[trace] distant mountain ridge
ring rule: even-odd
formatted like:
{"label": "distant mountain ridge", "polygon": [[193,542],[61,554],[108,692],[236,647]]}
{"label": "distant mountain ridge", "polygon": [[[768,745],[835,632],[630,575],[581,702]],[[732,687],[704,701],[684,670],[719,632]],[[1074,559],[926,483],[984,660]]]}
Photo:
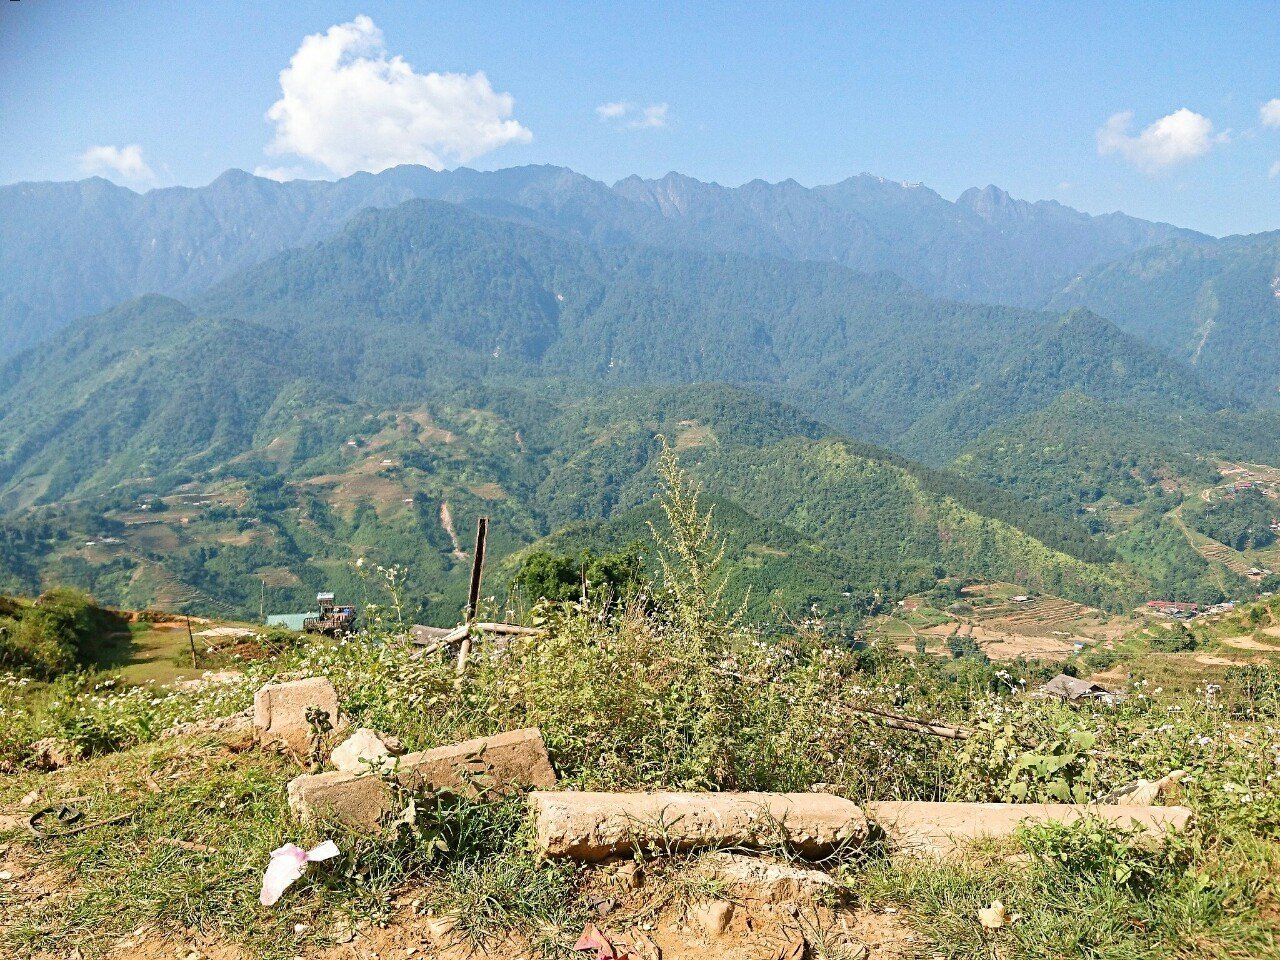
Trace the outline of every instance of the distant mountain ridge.
{"label": "distant mountain ridge", "polygon": [[[580,237],[500,208],[496,217],[453,202],[416,199],[354,214],[336,234],[243,268],[186,301],[150,294],[71,324],[47,344],[0,362],[0,581],[31,585],[50,577],[144,606],[157,596],[206,596],[251,609],[265,577],[300,603],[326,583],[355,592],[347,567],[358,549],[416,570],[422,595],[452,618],[467,573],[449,531],[493,516],[495,561],[582,522],[607,541],[643,527],[658,432],[671,439],[710,494],[731,500],[742,576],[760,588],[760,602],[795,610],[813,603],[849,614],[954,575],[994,578],[1119,609],[1157,586],[1167,596],[1218,597],[1225,586],[1170,522],[1146,522],[1113,542],[1089,536],[1082,495],[1095,475],[1123,492],[1125,466],[1108,467],[1132,443],[1122,428],[1104,444],[1088,442],[1094,425],[1194,424],[1210,440],[1239,418],[1240,450],[1266,451],[1267,418],[1235,411],[1192,371],[1084,308],[1061,314],[932,298],[889,272],[865,273],[834,263]],[[943,469],[930,469],[866,443],[891,446]],[[1062,458],[1044,441],[1071,427]]]}
{"label": "distant mountain ridge", "polygon": [[1205,243],[1211,239],[1189,230],[1115,214],[1093,217],[1052,202],[1027,203],[992,187],[967,191],[954,204],[922,185],[907,185],[864,174],[830,185],[806,188],[792,180],[771,184],[757,180],[732,189],[673,173],[654,181],[630,176],[611,187],[563,167],[531,166],[486,172],[402,166],[376,174],[359,173],[338,181],[270,181],[231,169],[205,187],[156,189],[141,195],[98,178],[66,183],[21,183],[0,188],[0,343],[11,350],[38,342],[67,322],[148,292],[187,298],[236,272],[281,252],[334,235],[358,212],[415,199],[441,200],[596,244],[627,243],[838,263],[862,272],[888,270],[927,293],[973,301],[1038,306],[1082,271],[1171,239]]}
{"label": "distant mountain ridge", "polygon": [[788,402],[849,436],[908,449],[944,463],[966,442],[994,425],[1042,407],[1064,390],[1168,410],[1214,410],[1222,401],[1192,375],[1086,310],[1060,317],[1026,310],[934,300],[889,274],[865,275],[837,265],[622,245],[599,247],[436,201],[416,201],[357,216],[339,235],[248,268],[186,304],[152,294],[75,324],[46,348],[25,352],[0,368],[0,503],[15,507],[106,488],[132,478],[204,470],[244,451],[278,396],[298,386],[382,407],[425,402],[469,383],[548,382],[579,397],[650,386],[720,380]]}
{"label": "distant mountain ridge", "polygon": [[1279,231],[1248,236],[1229,237],[1210,245],[1186,240],[1170,241],[1088,271],[1065,288],[1051,303],[1058,310],[1082,305],[1112,318],[1120,327],[1195,368],[1203,378],[1243,401],[1272,406],[1280,405],[1280,295],[1280,235]]}

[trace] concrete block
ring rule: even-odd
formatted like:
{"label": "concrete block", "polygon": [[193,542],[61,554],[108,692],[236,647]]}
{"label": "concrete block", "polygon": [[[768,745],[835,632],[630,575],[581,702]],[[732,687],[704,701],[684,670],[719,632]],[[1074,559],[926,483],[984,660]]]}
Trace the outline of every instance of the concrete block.
{"label": "concrete block", "polygon": [[359,728],[333,750],[330,756],[330,762],[337,770],[352,773],[363,773],[373,768],[381,769],[391,765],[393,756],[404,752],[399,741],[368,728]]}
{"label": "concrete block", "polygon": [[531,728],[475,739],[427,751],[403,755],[388,776],[339,771],[296,777],[288,786],[289,805],[298,818],[305,821],[323,816],[358,830],[374,831],[389,817],[399,813],[390,782],[393,778],[401,788],[413,792],[449,791],[473,798],[508,795],[525,788],[555,787],[556,779],[539,729]]}
{"label": "concrete block", "polygon": [[943,858],[965,843],[982,838],[1008,838],[1023,823],[1063,822],[1068,823],[1091,816],[1125,828],[1140,828],[1152,836],[1163,835],[1166,829],[1183,830],[1191,819],[1192,811],[1182,806],[1125,806],[1094,804],[1047,804],[957,803],[910,801],[886,801],[867,804],[867,816],[885,831],[893,847],[903,852]]}
{"label": "concrete block", "polygon": [[340,728],[339,704],[335,689],[326,678],[312,677],[288,682],[267,684],[258,690],[254,699],[254,726],[258,740],[264,746],[284,745],[300,756],[304,757],[310,752],[312,729],[306,715],[309,709],[315,707],[327,714],[334,731]]}
{"label": "concrete block", "polygon": [[858,845],[866,839],[868,825],[859,807],[846,799],[823,794],[731,793],[613,793],[536,791],[529,796],[536,821],[537,846],[545,856],[594,861],[631,853],[637,848],[670,851],[723,847],[766,849],[784,845],[803,856],[822,857],[845,845]]}
{"label": "concrete block", "polygon": [[700,862],[700,871],[706,878],[725,884],[728,895],[739,900],[775,904],[812,901],[826,895],[836,895],[838,886],[832,877],[825,872],[814,868],[774,862],[759,857],[723,851],[706,855]]}

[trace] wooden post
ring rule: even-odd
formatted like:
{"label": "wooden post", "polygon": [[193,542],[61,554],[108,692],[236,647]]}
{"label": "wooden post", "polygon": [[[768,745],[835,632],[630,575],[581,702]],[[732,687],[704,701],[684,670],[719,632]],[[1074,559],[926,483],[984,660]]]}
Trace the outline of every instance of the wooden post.
{"label": "wooden post", "polygon": [[478,606],[480,594],[487,533],[488,517],[480,517],[478,520],[466,615],[466,622],[470,623],[474,621],[478,613]]}
{"label": "wooden post", "polygon": [[186,615],[186,627],[188,635],[192,666],[193,670],[197,668],[197,654],[192,631],[190,616]]}
{"label": "wooden post", "polygon": [[[488,520],[488,517],[480,517],[478,521],[467,605],[465,613],[465,623],[470,628],[477,616],[479,604]],[[471,631],[469,629],[462,640],[455,674],[461,677],[465,671],[471,645]]]}

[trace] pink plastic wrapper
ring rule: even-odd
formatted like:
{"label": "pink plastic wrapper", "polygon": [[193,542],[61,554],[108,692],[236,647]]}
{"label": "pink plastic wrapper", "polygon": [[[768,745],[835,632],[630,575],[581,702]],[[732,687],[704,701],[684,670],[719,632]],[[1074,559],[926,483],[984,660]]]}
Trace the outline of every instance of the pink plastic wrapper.
{"label": "pink plastic wrapper", "polygon": [[263,884],[260,901],[263,906],[272,906],[278,901],[289,886],[301,877],[308,863],[322,861],[338,856],[340,852],[333,841],[325,841],[308,852],[289,842],[271,853],[271,859],[263,877]]}

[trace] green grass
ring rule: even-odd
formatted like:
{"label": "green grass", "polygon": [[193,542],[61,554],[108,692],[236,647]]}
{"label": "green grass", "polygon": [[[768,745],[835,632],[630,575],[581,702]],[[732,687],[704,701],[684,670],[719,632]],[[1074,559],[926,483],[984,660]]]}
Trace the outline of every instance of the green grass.
{"label": "green grass", "polygon": [[[945,863],[887,860],[879,847],[830,865],[854,905],[898,907],[925,955],[952,958],[1247,958],[1276,956],[1280,805],[1277,775],[1280,669],[1222,675],[1223,691],[1169,690],[1157,696],[1150,678],[1116,708],[1073,707],[1020,694],[1044,675],[1035,664],[904,657],[882,642],[854,649],[840,640],[798,630],[771,640],[733,624],[716,603],[716,542],[705,537],[689,501],[676,499],[668,579],[610,611],[575,604],[537,608],[545,636],[515,638],[503,649],[480,648],[464,681],[456,684],[453,666],[381,637],[310,643],[246,665],[244,679],[170,693],[113,684],[98,674],[72,675],[46,685],[0,684],[0,762],[13,772],[0,783],[0,811],[35,788],[42,803],[78,795],[92,820],[129,812],[129,820],[61,840],[3,835],[9,857],[34,863],[55,895],[27,905],[6,887],[0,945],[19,956],[75,943],[90,957],[140,925],[152,924],[178,942],[192,930],[260,957],[290,957],[327,945],[352,924],[406,923],[407,898],[428,914],[450,916],[459,936],[479,944],[512,931],[540,955],[565,955],[608,871],[538,862],[526,809],[518,799],[490,805],[424,796],[416,830],[360,837],[326,824],[298,827],[288,813],[285,784],[301,770],[291,761],[254,749],[246,734],[157,740],[160,730],[187,719],[228,715],[248,706],[258,683],[282,675],[325,675],[334,682],[351,723],[393,732],[414,750],[517,727],[540,727],[563,787],[583,789],[806,790],[817,781],[856,801],[891,799],[994,801],[1096,798],[1133,781],[1185,769],[1182,800],[1196,815],[1187,834],[1154,844],[1094,824],[1041,828]],[[258,907],[256,896],[269,853],[285,841],[307,845],[333,837],[343,856],[309,872],[274,910]],[[860,704],[967,726],[973,735],[961,743],[870,725],[847,711]],[[55,777],[30,770],[30,742],[45,735],[75,744],[87,759]],[[655,871],[666,883],[645,893],[675,908],[699,892],[678,858]],[[1020,917],[1001,931],[983,931],[976,912],[998,898]]]}

